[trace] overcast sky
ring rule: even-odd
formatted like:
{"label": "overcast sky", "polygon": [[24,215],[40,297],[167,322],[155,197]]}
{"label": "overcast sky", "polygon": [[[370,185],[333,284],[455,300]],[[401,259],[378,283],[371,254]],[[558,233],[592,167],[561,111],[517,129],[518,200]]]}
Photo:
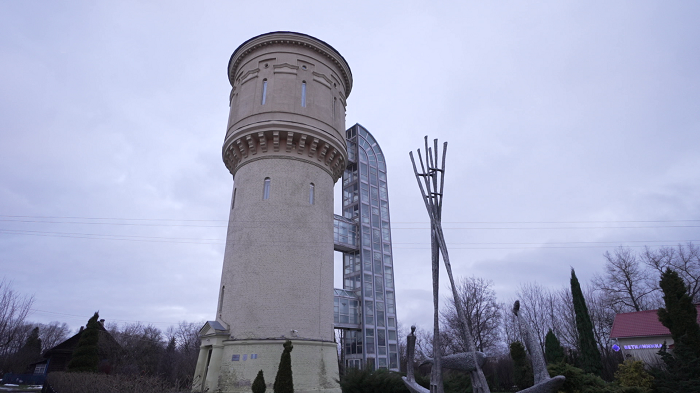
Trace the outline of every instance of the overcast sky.
{"label": "overcast sky", "polygon": [[[425,135],[449,142],[443,216],[455,276],[479,276],[493,281],[500,301],[509,302],[520,283],[535,282],[554,288],[567,285],[572,266],[584,284],[604,266],[603,252],[619,246],[671,245],[700,238],[700,3],[695,1],[559,1],[501,2],[355,1],[351,2],[183,1],[58,2],[54,1],[0,1],[0,273],[19,291],[36,297],[30,321],[62,321],[77,329],[97,310],[107,321],[151,323],[163,329],[182,320],[199,321],[214,319],[233,179],[220,158],[228,114],[227,62],[237,46],[255,35],[278,30],[300,31],[326,41],[343,55],[352,69],[354,85],[348,100],[346,127],[360,123],[377,138],[387,159],[398,313],[401,323],[429,327],[432,319],[428,219],[409,163],[408,152],[422,146]],[[339,209],[340,182],[336,184],[336,213]],[[339,265],[336,261],[336,286],[341,286]],[[444,278],[441,294],[449,294]]]}

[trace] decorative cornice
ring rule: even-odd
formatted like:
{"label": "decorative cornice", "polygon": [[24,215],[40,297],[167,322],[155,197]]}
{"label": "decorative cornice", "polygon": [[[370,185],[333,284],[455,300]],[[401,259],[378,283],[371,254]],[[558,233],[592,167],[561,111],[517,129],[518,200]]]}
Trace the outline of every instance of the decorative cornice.
{"label": "decorative cornice", "polygon": [[319,167],[326,171],[332,178],[335,183],[342,175],[347,163],[347,154],[344,146],[338,144],[338,141],[326,134],[306,127],[294,126],[277,122],[263,122],[254,124],[227,137],[224,143],[222,151],[223,160],[230,173],[235,176],[238,169],[247,163],[267,158],[299,160]]}
{"label": "decorative cornice", "polygon": [[316,81],[322,84],[326,87],[330,89],[333,82],[325,75],[314,71],[312,74],[314,77],[314,81]]}
{"label": "decorative cornice", "polygon": [[255,68],[257,69],[253,69],[247,72],[243,75],[238,78],[242,80],[241,84],[245,83],[246,82],[255,77],[257,77],[257,73],[260,71],[259,68]]}
{"label": "decorative cornice", "polygon": [[340,69],[345,85],[345,99],[350,94],[352,87],[352,74],[348,64],[339,52],[331,46],[323,41],[309,35],[293,32],[278,31],[264,34],[251,38],[239,46],[232,55],[228,65],[228,74],[231,85],[234,85],[235,79],[234,73],[240,63],[248,54],[261,47],[273,44],[286,44],[299,45],[310,48],[331,60]]}

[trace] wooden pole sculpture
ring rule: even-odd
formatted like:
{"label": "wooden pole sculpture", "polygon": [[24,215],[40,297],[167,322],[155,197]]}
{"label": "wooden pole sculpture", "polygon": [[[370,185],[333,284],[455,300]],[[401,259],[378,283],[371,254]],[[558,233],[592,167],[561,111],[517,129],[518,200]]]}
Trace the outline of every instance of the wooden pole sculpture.
{"label": "wooden pole sculpture", "polygon": [[428,147],[428,137],[425,136],[425,163],[419,148],[417,152],[422,172],[418,171],[412,152],[409,153],[415,174],[431,223],[432,270],[433,278],[434,313],[434,326],[433,349],[434,355],[430,388],[430,393],[443,393],[439,329],[438,322],[439,256],[441,252],[450,283],[458,316],[463,328],[464,341],[467,345],[469,353],[473,356],[474,369],[470,371],[473,393],[490,393],[487,382],[477,359],[475,344],[465,316],[461,299],[458,294],[453,277],[447,249],[441,224],[441,216],[444,185],[445,163],[447,141],[443,145],[443,150],[441,160],[438,151],[438,140],[434,139],[434,147]]}

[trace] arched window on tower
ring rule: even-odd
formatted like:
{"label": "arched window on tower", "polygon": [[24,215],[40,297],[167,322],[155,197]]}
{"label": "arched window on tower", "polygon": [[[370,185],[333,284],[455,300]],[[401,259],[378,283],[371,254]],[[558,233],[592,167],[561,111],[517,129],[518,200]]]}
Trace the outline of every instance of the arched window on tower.
{"label": "arched window on tower", "polygon": [[309,192],[309,202],[312,206],[314,204],[315,192],[315,187],[314,183],[310,183]]}
{"label": "arched window on tower", "polygon": [[263,79],[262,94],[261,105],[265,105],[266,101],[267,83],[268,83],[267,79]]}
{"label": "arched window on tower", "polygon": [[270,195],[270,178],[268,177],[266,177],[264,181],[263,200],[265,200],[269,199]]}
{"label": "arched window on tower", "polygon": [[301,94],[301,105],[302,107],[306,107],[306,83],[304,80],[302,83],[301,89],[302,87]]}

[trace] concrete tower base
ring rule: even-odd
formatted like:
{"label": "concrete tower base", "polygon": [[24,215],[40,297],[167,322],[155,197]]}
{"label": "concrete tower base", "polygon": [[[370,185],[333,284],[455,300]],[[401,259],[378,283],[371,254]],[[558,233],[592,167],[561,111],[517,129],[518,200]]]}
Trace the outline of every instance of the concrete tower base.
{"label": "concrete tower base", "polygon": [[[247,393],[251,392],[251,386],[259,371],[263,371],[268,391],[272,391],[283,348],[284,339],[269,339],[267,340],[243,340],[239,341],[223,340],[220,345],[213,341],[211,348],[203,345],[199,356],[209,359],[197,364],[207,364],[207,370],[197,370],[193,388],[195,392]],[[298,393],[340,393],[338,369],[337,346],[332,342],[292,340],[293,346],[291,357],[294,391]]]}

